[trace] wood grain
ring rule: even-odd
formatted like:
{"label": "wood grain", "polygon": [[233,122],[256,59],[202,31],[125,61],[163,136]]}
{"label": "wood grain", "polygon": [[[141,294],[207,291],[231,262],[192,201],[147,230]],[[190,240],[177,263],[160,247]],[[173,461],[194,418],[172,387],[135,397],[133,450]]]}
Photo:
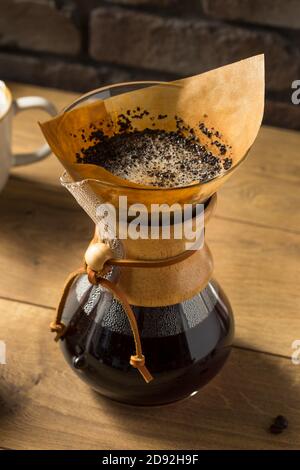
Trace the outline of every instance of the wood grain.
{"label": "wood grain", "polygon": [[[0,422],[0,446],[19,449],[189,449],[262,449],[287,449],[300,448],[300,375],[289,359],[282,359],[262,354],[235,349],[222,373],[209,385],[193,398],[170,406],[155,408],[134,408],[112,402],[98,396],[76,377],[64,360],[59,348],[48,331],[48,326],[52,311],[41,308],[0,299],[0,325],[1,337],[7,344],[7,364],[0,366],[1,380],[0,397],[1,401]],[[273,435],[268,432],[269,423],[277,414],[283,414],[289,419],[289,428],[281,435]]]}
{"label": "wood grain", "polygon": [[[261,131],[245,163],[219,192],[218,208],[208,227],[207,238],[215,260],[215,275],[230,298],[235,313],[236,327],[235,347],[228,363],[219,376],[193,399],[163,408],[140,408],[128,407],[108,401],[95,394],[73,374],[66,364],[48,329],[66,274],[82,264],[82,255],[93,232],[92,223],[67,192],[60,187],[59,178],[62,168],[54,156],[40,163],[12,170],[12,176],[0,197],[0,338],[7,344],[7,365],[0,365],[0,448],[33,449],[218,449],[297,449],[300,444],[300,366],[293,365],[290,359],[292,342],[300,337],[300,299],[299,284],[300,276],[299,221],[298,210],[300,201],[299,180],[300,167],[299,158],[300,133],[264,127]],[[17,117],[14,127],[14,148],[19,151],[28,151],[41,144],[42,138],[36,120],[45,118],[45,114],[30,110]],[[13,96],[42,95],[52,100],[60,110],[78,95],[19,84],[12,84]],[[271,421],[278,414],[286,415],[290,423],[289,428],[281,435],[274,436],[266,432]]]}
{"label": "wood grain", "polygon": [[[299,207],[300,201],[299,181],[300,173],[300,161],[299,157],[300,139],[300,133],[295,131],[277,129],[269,127],[262,127],[246,161],[219,192],[217,215],[250,223],[300,232],[300,223],[298,215],[294,208]],[[46,118],[45,114],[38,111],[31,111],[20,114],[17,118],[14,137],[15,149],[19,151],[28,150],[36,147],[42,140],[41,132],[36,124],[38,120]],[[53,155],[47,159],[37,164],[15,169],[12,173],[27,179],[58,186],[62,167]],[[27,85],[17,84],[10,84],[15,97],[31,94],[39,94],[51,100],[60,109],[64,108],[78,96],[77,94]]]}
{"label": "wood grain", "polygon": [[0,203],[0,296],[53,307],[57,305],[64,281],[69,272],[82,265],[84,251],[94,231],[93,224],[83,211],[79,210],[73,198],[64,190],[60,188],[48,188],[36,183],[20,182],[12,178],[1,194]]}
{"label": "wood grain", "polygon": [[249,223],[288,230],[300,233],[300,222],[298,212],[295,208],[299,207],[300,201],[299,183],[300,179],[300,161],[299,156],[300,136],[299,132],[262,127],[258,137],[246,160],[226,184],[219,190],[218,206],[216,215]]}
{"label": "wood grain", "polygon": [[236,221],[229,221],[215,218],[211,220],[207,232],[207,240],[212,250],[215,263],[214,275],[226,292],[232,304],[236,322],[236,344],[247,343],[249,348],[290,356],[291,352],[291,343],[300,336],[300,293],[295,283],[300,279],[300,264],[299,235],[279,230],[243,224]]}
{"label": "wood grain", "polygon": [[[215,260],[215,275],[227,293],[233,305],[236,322],[236,343],[246,342],[250,348],[290,356],[292,342],[300,333],[300,293],[296,284],[300,268],[299,235],[281,230],[246,224],[215,217],[208,225],[207,238]],[[0,206],[0,297],[38,304],[54,308],[57,304],[64,280],[68,273],[81,265],[84,252],[93,231],[92,223],[83,211],[79,209],[72,197],[63,189],[15,179],[11,179],[1,195]]]}

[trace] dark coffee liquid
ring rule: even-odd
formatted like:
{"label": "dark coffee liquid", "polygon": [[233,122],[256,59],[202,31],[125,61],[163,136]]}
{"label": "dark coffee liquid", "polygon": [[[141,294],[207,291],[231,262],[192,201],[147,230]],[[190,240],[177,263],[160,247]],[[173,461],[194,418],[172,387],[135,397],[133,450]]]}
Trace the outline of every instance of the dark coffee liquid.
{"label": "dark coffee liquid", "polygon": [[[136,369],[129,364],[130,355],[135,353],[133,338],[126,315],[121,305],[107,293],[101,293],[102,310],[99,314],[99,302],[95,300],[92,288],[82,298],[79,306],[73,313],[67,335],[61,343],[66,358],[75,371],[95,390],[112,399],[135,405],[158,405],[178,400],[188,396],[207,383],[221,368],[229,354],[233,331],[233,323],[230,307],[225,296],[216,284],[210,284],[203,292],[189,301],[167,307],[133,307],[137,320],[147,366],[154,377],[153,381],[147,385]],[[84,310],[83,305],[90,306]]]}

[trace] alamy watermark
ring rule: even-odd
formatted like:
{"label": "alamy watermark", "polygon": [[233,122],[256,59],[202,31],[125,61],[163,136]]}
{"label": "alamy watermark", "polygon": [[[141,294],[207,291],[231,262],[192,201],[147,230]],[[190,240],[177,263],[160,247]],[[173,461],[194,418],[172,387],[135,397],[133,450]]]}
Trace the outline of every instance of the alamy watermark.
{"label": "alamy watermark", "polygon": [[0,365],[5,365],[6,363],[6,343],[4,341],[0,340]]}
{"label": "alamy watermark", "polygon": [[300,80],[294,80],[292,83],[291,88],[295,91],[293,91],[291,96],[291,100],[294,105],[299,105],[300,103]]}
{"label": "alamy watermark", "polygon": [[294,350],[291,356],[291,360],[294,365],[300,365],[300,339],[297,339],[292,342],[291,348]]}
{"label": "alamy watermark", "polygon": [[123,240],[128,238],[133,240],[142,239],[170,239],[185,240],[185,250],[198,250],[203,247],[204,239],[204,204],[183,204],[175,203],[171,205],[165,204],[151,204],[149,209],[145,204],[137,203],[128,206],[127,196],[119,196],[118,211],[116,210],[115,206],[109,203],[105,203],[98,205],[96,212],[97,225],[99,233],[100,239],[116,239]]}

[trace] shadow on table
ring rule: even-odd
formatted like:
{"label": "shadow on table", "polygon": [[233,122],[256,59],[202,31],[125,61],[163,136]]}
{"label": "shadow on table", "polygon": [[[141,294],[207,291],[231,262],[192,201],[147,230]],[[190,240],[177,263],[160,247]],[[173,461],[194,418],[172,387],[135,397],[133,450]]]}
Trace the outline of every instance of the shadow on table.
{"label": "shadow on table", "polygon": [[[170,405],[154,407],[137,407],[120,404],[104,398],[93,392],[95,399],[103,409],[112,416],[117,427],[125,428],[129,436],[142,444],[139,448],[144,449],[143,444],[148,443],[148,448],[183,449],[230,448],[294,448],[300,444],[299,388],[300,380],[296,383],[297,370],[288,358],[275,357],[264,353],[250,351],[249,344],[233,349],[228,361],[218,376],[191,398]],[[288,429],[279,436],[272,435],[268,430],[273,418],[280,414],[285,415],[290,422],[292,430]]]}

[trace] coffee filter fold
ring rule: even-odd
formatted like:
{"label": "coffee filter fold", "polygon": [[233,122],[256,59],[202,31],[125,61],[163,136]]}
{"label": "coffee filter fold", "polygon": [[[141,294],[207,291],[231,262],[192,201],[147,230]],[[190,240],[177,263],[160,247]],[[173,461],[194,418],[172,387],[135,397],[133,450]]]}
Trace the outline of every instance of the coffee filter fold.
{"label": "coffee filter fold", "polygon": [[[128,203],[142,203],[147,206],[154,203],[189,203],[202,202],[210,197],[225,182],[245,156],[256,138],[262,121],[264,106],[264,55],[259,55],[195,76],[172,82],[159,84],[84,104],[68,111],[64,111],[54,118],[39,125],[51,149],[61,162],[74,182],[89,180],[90,187],[100,199],[118,206],[118,198],[122,195],[128,197]],[[199,124],[203,123],[207,129],[212,129],[222,136],[217,139],[229,149],[225,156],[232,158],[232,167],[223,174],[209,181],[202,183],[196,181],[185,187],[165,188],[155,187],[148,184],[138,184],[119,177],[97,165],[91,164],[76,163],[76,153],[80,153],[82,148],[90,147],[91,143],[88,138],[94,126],[108,136],[120,132],[119,115],[126,115],[129,109],[131,116],[139,116],[146,110],[143,116],[132,120],[133,127],[138,130],[149,128],[170,131],[176,130],[176,116],[182,119],[186,125],[194,129],[196,135],[214,154],[219,155],[211,146],[213,141],[202,133]],[[82,135],[87,139],[83,141]]]}

